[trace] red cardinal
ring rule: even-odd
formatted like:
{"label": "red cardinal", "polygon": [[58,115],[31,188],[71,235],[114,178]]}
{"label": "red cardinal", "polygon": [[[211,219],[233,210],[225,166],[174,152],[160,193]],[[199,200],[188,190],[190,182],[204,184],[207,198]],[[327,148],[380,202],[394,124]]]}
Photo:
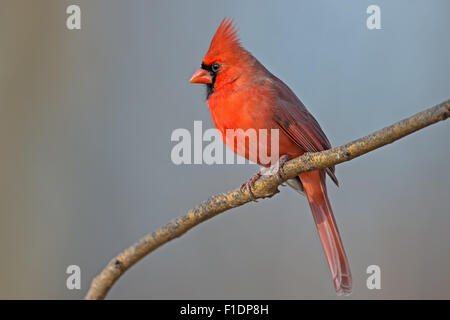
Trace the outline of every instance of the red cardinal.
{"label": "red cardinal", "polygon": [[[249,145],[241,146],[226,139],[226,130],[231,129],[237,130],[258,129],[279,129],[279,152],[281,156],[278,165],[282,165],[288,159],[300,156],[306,152],[318,152],[331,148],[330,143],[319,124],[289,87],[271,73],[249,52],[242,47],[232,20],[224,18],[215,34],[199,69],[193,75],[189,82],[206,84],[207,92],[207,102],[215,125],[222,135],[224,142],[235,152],[249,159]],[[334,172],[334,166],[324,170],[307,172],[287,181],[290,186],[302,193],[306,194],[331,272],[335,289],[338,295],[352,293],[352,279],[349,265],[328,197],[325,179],[327,174],[337,186],[338,182]],[[246,185],[251,196],[251,187],[260,175],[256,175]],[[259,148],[264,148],[267,155],[270,155],[270,145],[259,145]],[[263,163],[258,156],[257,164],[268,166],[275,163]]]}

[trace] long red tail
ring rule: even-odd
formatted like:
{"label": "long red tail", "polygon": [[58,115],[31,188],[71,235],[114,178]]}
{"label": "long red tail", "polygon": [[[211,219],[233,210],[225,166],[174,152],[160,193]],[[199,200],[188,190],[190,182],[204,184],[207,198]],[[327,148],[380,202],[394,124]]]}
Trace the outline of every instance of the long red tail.
{"label": "long red tail", "polygon": [[330,204],[328,198],[325,181],[325,172],[313,171],[299,175],[305,191],[322,244],[333,279],[335,290],[338,295],[342,294],[347,295],[351,294],[352,290],[352,278],[350,268],[344,249]]}

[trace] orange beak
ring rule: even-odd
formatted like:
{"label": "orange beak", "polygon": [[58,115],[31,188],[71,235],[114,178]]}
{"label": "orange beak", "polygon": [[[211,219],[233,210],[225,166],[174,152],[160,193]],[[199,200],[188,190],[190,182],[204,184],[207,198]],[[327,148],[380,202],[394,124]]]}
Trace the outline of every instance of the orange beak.
{"label": "orange beak", "polygon": [[201,68],[200,68],[193,74],[190,80],[191,83],[195,83],[210,84],[212,83],[212,77],[209,72]]}

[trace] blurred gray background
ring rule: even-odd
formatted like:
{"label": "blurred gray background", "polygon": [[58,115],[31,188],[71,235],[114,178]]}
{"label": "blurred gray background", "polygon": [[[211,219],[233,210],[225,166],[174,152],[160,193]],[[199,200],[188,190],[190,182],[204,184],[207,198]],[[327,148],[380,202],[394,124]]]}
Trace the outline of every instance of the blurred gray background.
{"label": "blurred gray background", "polygon": [[[40,298],[77,299],[84,296],[93,278],[115,254],[210,196],[239,186],[258,169],[255,165],[174,165],[170,159],[172,130],[180,127],[192,130],[194,120],[204,120],[204,129],[214,126],[204,100],[204,87],[189,84],[190,75],[198,68],[221,18],[229,15],[236,20],[244,46],[296,92],[320,123],[334,146],[343,144],[445,100],[450,97],[450,36],[450,1],[226,1],[34,1],[2,0],[0,6],[0,289],[0,298]],[[351,298],[450,298],[450,147],[450,125],[448,121],[427,128],[393,144],[337,167],[341,188],[329,185],[330,196],[352,268],[355,288]],[[153,299],[206,298],[336,298],[329,273],[306,199],[285,187],[277,197],[240,207],[206,222],[175,241],[165,245],[129,270],[110,292],[109,298],[149,298]],[[82,30],[66,30],[66,6],[77,3],[82,9]],[[82,290],[66,290],[66,266],[73,264],[81,266]],[[373,264],[381,266],[381,290],[366,289],[366,267]],[[368,30],[366,9],[371,3],[380,5],[382,30]]]}

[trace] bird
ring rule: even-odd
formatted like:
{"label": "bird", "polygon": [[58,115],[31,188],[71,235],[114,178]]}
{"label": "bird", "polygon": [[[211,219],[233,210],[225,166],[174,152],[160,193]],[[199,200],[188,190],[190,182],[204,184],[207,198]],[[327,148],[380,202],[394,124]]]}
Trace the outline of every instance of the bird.
{"label": "bird", "polygon": [[[262,130],[278,130],[278,156],[277,165],[273,160],[266,162],[257,153],[255,161],[264,168],[278,165],[277,177],[281,177],[280,171],[287,161],[308,152],[320,152],[331,148],[331,144],[317,121],[291,89],[267,69],[247,50],[242,46],[237,27],[232,18],[223,18],[211,41],[209,48],[201,63],[201,67],[190,77],[190,83],[206,84],[206,101],[210,111],[214,125],[219,132],[225,144],[236,153],[248,159],[251,155],[250,147],[245,139],[226,139],[227,130],[254,130],[258,133]],[[335,174],[334,166],[325,169],[306,172],[285,182],[300,193],[306,195],[331,274],[336,295],[349,295],[352,291],[352,277],[349,264],[327,193],[326,179],[327,175],[338,187],[338,180]],[[255,199],[250,189],[262,174],[258,173],[242,186],[247,188],[250,198]],[[258,148],[264,149],[267,155],[271,155],[272,146],[268,143],[266,145],[258,140]]]}

